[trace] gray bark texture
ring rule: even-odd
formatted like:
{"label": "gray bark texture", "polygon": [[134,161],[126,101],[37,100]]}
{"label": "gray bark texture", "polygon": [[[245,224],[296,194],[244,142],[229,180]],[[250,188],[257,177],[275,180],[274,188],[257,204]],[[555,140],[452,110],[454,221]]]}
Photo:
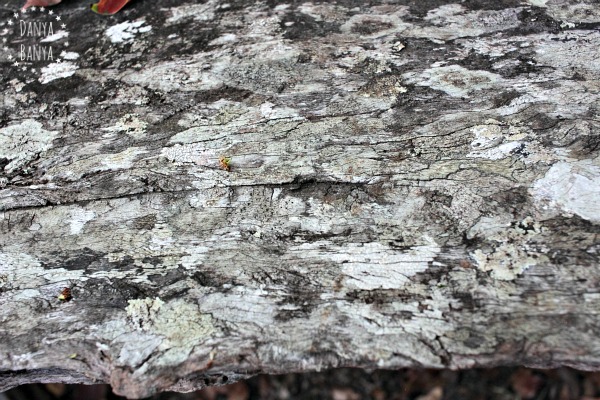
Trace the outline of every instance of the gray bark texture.
{"label": "gray bark texture", "polygon": [[[516,365],[600,370],[600,3],[596,0],[337,1],[135,0],[112,18],[91,13],[86,2],[66,1],[52,9],[69,32],[52,38],[63,60],[17,66],[2,58],[0,154],[0,390],[28,382],[110,383],[115,392],[135,399],[165,390],[186,391],[266,373],[310,371],[343,366],[394,369],[404,367],[462,368]],[[19,35],[7,22],[19,8],[14,1],[2,0],[0,35],[9,51],[19,47]],[[57,298],[68,287],[73,298]]]}

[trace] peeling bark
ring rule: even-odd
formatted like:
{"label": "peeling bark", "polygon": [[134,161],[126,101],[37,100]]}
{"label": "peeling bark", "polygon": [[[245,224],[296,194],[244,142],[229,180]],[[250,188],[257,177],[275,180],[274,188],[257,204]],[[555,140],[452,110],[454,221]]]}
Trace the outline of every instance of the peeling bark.
{"label": "peeling bark", "polygon": [[[163,390],[185,391],[265,373],[307,371],[344,366],[393,369],[403,367],[465,368],[511,364],[541,367],[569,366],[592,370],[600,368],[599,284],[600,218],[600,8],[594,0],[371,2],[276,2],[164,0],[159,6],[139,0],[113,18],[98,18],[76,1],[52,8],[69,27],[69,46],[62,63],[43,64],[32,73],[2,62],[3,101],[0,134],[0,390],[29,381],[109,382],[116,392],[136,399]],[[0,29],[5,28],[15,5],[4,0]],[[71,288],[71,301],[57,299],[64,287]],[[220,157],[230,157],[230,172],[222,168]],[[4,33],[11,47],[17,36]]]}

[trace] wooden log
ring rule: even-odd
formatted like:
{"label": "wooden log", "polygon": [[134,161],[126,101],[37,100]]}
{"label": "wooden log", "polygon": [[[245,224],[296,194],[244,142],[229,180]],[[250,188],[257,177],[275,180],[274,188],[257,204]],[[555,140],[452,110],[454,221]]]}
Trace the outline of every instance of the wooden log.
{"label": "wooden log", "polygon": [[[0,150],[0,390],[28,382],[109,382],[117,393],[136,399],[164,390],[186,391],[266,373],[310,371],[343,366],[391,369],[405,367],[463,368],[520,365],[548,368],[564,365],[591,371],[600,367],[600,146],[600,8],[595,0],[412,1],[322,2],[139,0],[109,19],[93,15],[81,1],[51,7],[69,33],[51,42],[60,61],[3,63]],[[19,31],[7,24],[16,5],[6,0],[1,13],[7,54],[18,54]],[[48,10],[18,16],[26,20],[48,18]]]}

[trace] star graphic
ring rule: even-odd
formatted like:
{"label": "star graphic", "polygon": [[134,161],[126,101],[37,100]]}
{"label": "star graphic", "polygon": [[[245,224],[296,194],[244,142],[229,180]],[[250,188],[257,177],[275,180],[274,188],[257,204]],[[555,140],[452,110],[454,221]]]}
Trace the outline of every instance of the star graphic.
{"label": "star graphic", "polygon": [[36,70],[33,68],[32,67],[30,71],[33,73],[35,73]]}
{"label": "star graphic", "polygon": [[8,34],[9,31],[6,27],[2,32],[3,36],[4,35]]}
{"label": "star graphic", "polygon": [[8,56],[8,60],[11,61],[12,61],[13,57],[13,56],[9,54]]}
{"label": "star graphic", "polygon": [[40,10],[42,12],[46,11],[45,10],[45,7],[40,7],[39,11]]}
{"label": "star graphic", "polygon": [[53,10],[51,10],[47,13],[50,15],[53,15],[54,14]]}
{"label": "star graphic", "polygon": [[60,21],[61,19],[61,17],[60,16],[56,16],[56,21]]}
{"label": "star graphic", "polygon": [[9,50],[7,46],[4,46],[3,49],[4,51],[8,51]]}
{"label": "star graphic", "polygon": [[16,60],[13,65],[18,67],[19,65],[19,64]]}
{"label": "star graphic", "polygon": [[59,63],[61,63],[63,61],[59,58],[57,58],[56,62]]}
{"label": "star graphic", "polygon": [[26,71],[27,69],[26,65],[25,67],[24,65],[21,69],[23,70],[21,71]]}
{"label": "star graphic", "polygon": [[19,16],[19,14],[17,13],[15,13],[13,14],[14,18],[18,18]]}
{"label": "star graphic", "polygon": [[35,12],[36,10],[37,12],[37,7],[33,6],[32,8],[31,6],[31,10]]}
{"label": "star graphic", "polygon": [[12,19],[9,19],[7,23],[8,23],[9,26],[12,26],[13,24],[13,23]]}
{"label": "star graphic", "polygon": [[61,28],[64,29],[66,29],[66,24],[62,23],[64,24],[61,24]]}
{"label": "star graphic", "polygon": [[69,42],[65,42],[64,45],[66,47],[70,46],[69,45]]}

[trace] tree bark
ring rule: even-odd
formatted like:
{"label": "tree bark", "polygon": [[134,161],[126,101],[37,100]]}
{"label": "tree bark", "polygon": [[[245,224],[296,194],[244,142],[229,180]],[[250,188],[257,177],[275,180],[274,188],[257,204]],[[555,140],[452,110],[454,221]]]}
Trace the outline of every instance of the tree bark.
{"label": "tree bark", "polygon": [[[110,382],[115,392],[135,399],[163,390],[185,391],[265,373],[308,371],[344,366],[391,369],[405,367],[466,368],[516,364],[546,368],[563,365],[592,370],[600,368],[600,93],[600,8],[596,0],[411,1],[263,2],[242,1],[138,0],[110,19],[99,17],[75,0],[52,8],[69,29],[61,62],[37,63],[27,72],[3,59],[0,150],[0,390],[28,382]],[[1,30],[16,10],[15,3],[4,0]],[[18,45],[18,34],[5,32],[9,49]]]}

